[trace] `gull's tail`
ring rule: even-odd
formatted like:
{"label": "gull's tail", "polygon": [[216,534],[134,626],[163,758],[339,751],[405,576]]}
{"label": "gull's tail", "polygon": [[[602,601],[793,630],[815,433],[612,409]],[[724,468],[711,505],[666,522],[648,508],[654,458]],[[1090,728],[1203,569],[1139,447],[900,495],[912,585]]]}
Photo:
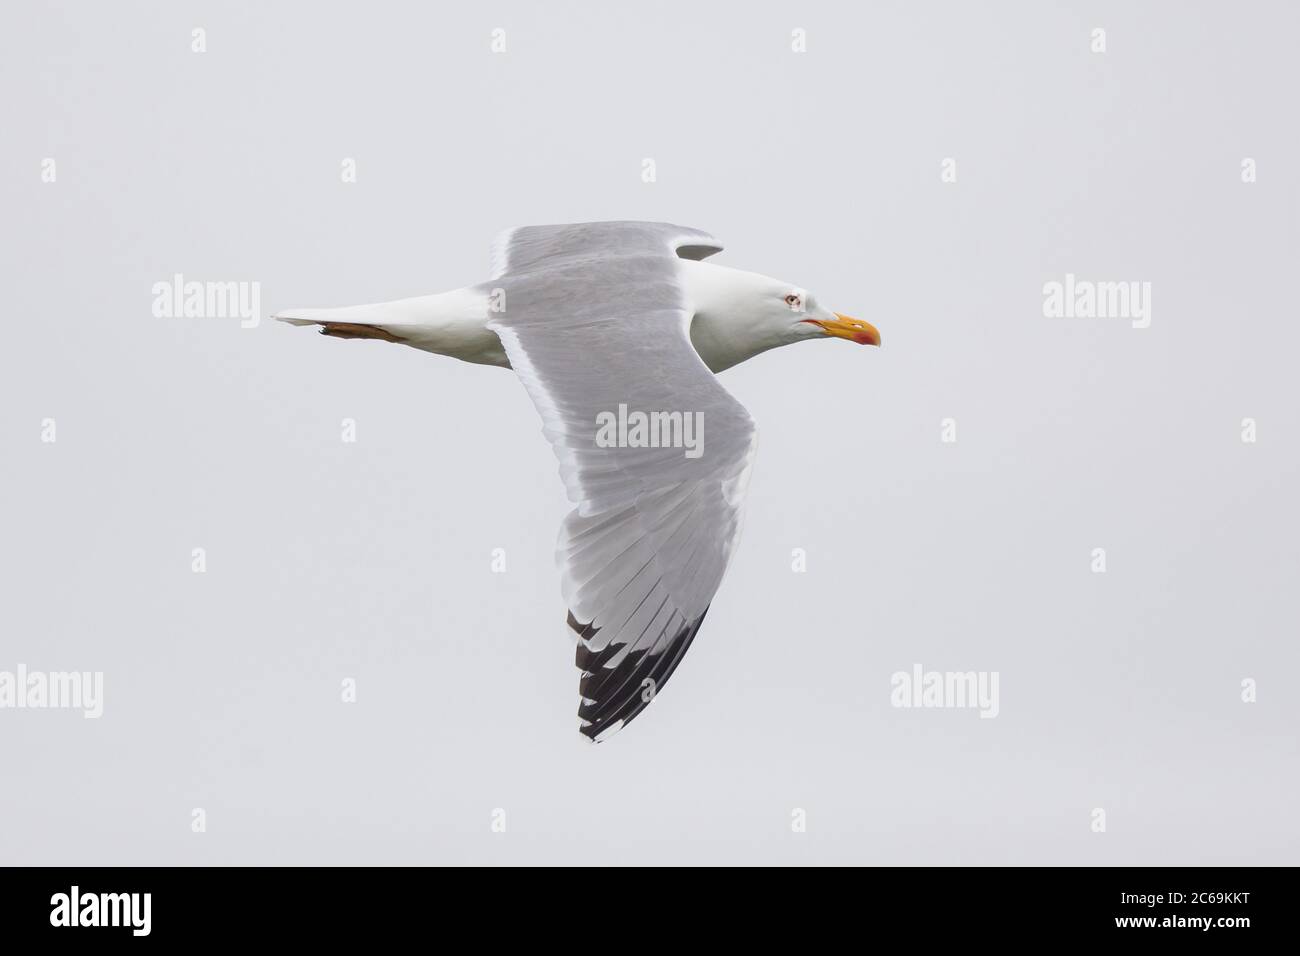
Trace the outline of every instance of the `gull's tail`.
{"label": "gull's tail", "polygon": [[319,326],[321,334],[344,339],[375,339],[403,344],[419,349],[456,358],[473,363],[510,367],[498,336],[486,326],[490,300],[484,292],[472,287],[440,294],[349,307],[288,309],[272,316],[277,320],[300,326]]}
{"label": "gull's tail", "polygon": [[376,339],[393,342],[403,342],[408,338],[411,328],[421,325],[423,307],[428,297],[390,302],[334,308],[303,308],[286,310],[275,314],[274,319],[298,326],[319,326],[321,334],[342,338]]}

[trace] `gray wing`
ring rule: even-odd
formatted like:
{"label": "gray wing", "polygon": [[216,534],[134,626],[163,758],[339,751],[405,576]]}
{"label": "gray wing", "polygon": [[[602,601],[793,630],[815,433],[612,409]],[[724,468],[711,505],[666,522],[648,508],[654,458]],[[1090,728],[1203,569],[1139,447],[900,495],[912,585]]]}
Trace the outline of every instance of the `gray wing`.
{"label": "gray wing", "polygon": [[[739,533],[741,505],[754,450],[755,432],[750,416],[704,365],[689,341],[688,318],[671,253],[564,262],[517,277],[505,276],[506,308],[489,323],[501,339],[514,368],[541,415],[569,496],[577,507],[563,522],[557,552],[570,626],[580,640],[575,661],[580,669],[580,730],[594,740],[625,725],[644,709],[672,674],[696,634],[724,572]],[[699,413],[703,425],[699,457],[687,457],[682,447],[603,447],[597,440],[599,414],[616,413],[622,403],[629,411]]]}
{"label": "gray wing", "polygon": [[586,260],[619,256],[671,256],[699,260],[721,251],[723,247],[716,239],[701,230],[664,223],[628,221],[517,227],[499,234],[491,245],[491,277],[495,279],[510,274],[520,275],[534,270]]}

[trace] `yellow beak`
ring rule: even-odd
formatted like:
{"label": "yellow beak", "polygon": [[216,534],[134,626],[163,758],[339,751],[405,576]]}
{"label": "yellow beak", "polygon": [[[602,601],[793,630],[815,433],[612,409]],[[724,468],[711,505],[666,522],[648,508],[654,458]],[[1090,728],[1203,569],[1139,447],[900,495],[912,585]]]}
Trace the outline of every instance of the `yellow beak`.
{"label": "yellow beak", "polygon": [[803,321],[818,325],[827,335],[847,339],[862,344],[881,346],[881,337],[879,331],[870,323],[838,313],[833,313],[836,320],[828,321],[809,319]]}

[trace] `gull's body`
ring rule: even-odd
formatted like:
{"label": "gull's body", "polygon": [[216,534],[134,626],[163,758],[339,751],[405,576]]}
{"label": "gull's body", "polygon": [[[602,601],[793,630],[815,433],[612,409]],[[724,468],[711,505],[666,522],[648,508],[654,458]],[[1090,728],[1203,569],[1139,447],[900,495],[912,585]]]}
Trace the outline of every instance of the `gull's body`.
{"label": "gull's body", "polygon": [[[299,309],[276,315],[282,320],[301,325],[359,324],[381,330],[404,345],[474,363],[510,368],[510,362],[497,334],[487,326],[493,317],[494,285],[491,281],[441,294],[335,309]],[[672,265],[692,318],[689,327],[691,343],[710,370],[716,373],[738,364],[766,350],[804,338],[822,337],[818,329],[792,334],[781,328],[766,329],[766,335],[755,335],[755,329],[745,321],[745,291],[773,282],[765,276],[699,261],[680,258]],[[337,337],[387,338],[357,330],[334,332]],[[504,290],[507,310],[509,305],[508,290]]]}
{"label": "gull's body", "polygon": [[[563,523],[557,555],[571,628],[578,634],[582,732],[596,740],[636,717],[666,682],[699,628],[737,540],[743,494],[753,456],[754,426],[747,412],[711,375],[777,346],[826,335],[879,345],[879,335],[869,324],[822,310],[805,292],[772,278],[697,261],[722,249],[715,239],[698,230],[656,223],[620,222],[518,228],[494,241],[490,280],[444,294],[338,309],[287,310],[275,317],[297,325],[320,325],[324,334],[347,338],[381,338],[470,362],[514,368],[541,415],[574,510]],[[602,416],[627,407],[649,413],[697,417],[704,437],[696,458],[678,446],[607,445],[599,426]]]}

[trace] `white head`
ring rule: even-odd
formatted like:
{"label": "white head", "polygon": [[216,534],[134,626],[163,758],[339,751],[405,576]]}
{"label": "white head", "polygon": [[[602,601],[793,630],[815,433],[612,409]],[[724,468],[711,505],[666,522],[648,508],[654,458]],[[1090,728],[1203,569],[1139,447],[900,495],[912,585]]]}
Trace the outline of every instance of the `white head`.
{"label": "white head", "polygon": [[710,367],[718,371],[772,348],[808,339],[841,338],[861,344],[880,345],[880,333],[870,323],[823,308],[812,294],[793,284],[755,273],[741,271],[702,262],[684,262],[683,278],[695,315],[691,333],[692,341]]}

